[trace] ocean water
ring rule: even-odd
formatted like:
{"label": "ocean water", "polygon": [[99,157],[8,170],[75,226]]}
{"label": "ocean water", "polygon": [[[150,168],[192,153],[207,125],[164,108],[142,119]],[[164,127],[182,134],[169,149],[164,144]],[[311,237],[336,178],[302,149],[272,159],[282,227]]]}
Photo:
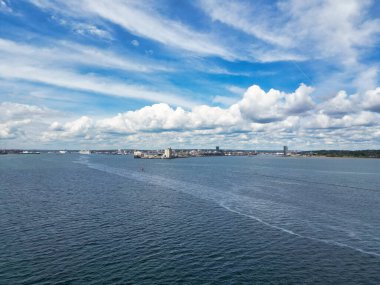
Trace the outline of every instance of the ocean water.
{"label": "ocean water", "polygon": [[65,155],[43,154],[39,155],[0,155],[0,284],[319,284],[380,284],[380,159],[288,158],[259,155],[254,157],[212,157],[166,160],[140,160],[127,156],[89,155],[70,154]]}

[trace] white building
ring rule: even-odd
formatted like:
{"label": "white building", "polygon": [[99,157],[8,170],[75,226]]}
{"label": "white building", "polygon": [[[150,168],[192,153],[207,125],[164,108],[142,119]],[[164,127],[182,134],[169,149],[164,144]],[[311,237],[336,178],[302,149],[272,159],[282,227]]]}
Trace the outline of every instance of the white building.
{"label": "white building", "polygon": [[134,151],[134,158],[139,158],[143,157],[143,153],[140,151]]}
{"label": "white building", "polygon": [[168,159],[173,158],[173,156],[172,149],[170,148],[166,148],[168,149],[165,149],[164,153],[163,158],[167,158]]}

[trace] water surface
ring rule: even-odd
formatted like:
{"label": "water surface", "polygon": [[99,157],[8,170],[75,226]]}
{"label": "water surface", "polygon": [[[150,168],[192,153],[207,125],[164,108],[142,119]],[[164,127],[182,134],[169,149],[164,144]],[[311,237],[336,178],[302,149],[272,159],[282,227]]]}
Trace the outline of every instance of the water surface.
{"label": "water surface", "polygon": [[212,157],[166,160],[136,160],[128,156],[84,155],[69,154],[65,155],[43,154],[39,155],[6,155],[0,157],[0,284],[151,284],[155,283],[214,284],[270,283],[277,284],[380,284],[380,159],[290,158],[267,156],[245,157]]}

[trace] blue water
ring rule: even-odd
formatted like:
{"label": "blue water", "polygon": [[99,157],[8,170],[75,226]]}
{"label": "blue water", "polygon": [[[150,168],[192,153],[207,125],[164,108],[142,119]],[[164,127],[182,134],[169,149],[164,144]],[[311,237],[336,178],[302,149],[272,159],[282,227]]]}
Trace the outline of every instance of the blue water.
{"label": "blue water", "polygon": [[212,157],[166,160],[138,160],[127,156],[42,154],[38,155],[0,155],[0,284],[245,284],[380,284],[380,159],[289,158],[268,156],[244,157]]}

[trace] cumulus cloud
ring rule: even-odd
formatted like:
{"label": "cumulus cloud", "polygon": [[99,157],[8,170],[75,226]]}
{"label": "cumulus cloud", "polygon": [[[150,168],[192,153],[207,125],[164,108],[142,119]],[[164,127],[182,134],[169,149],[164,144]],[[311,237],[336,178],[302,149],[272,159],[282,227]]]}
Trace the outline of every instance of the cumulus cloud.
{"label": "cumulus cloud", "polygon": [[[58,132],[58,136],[53,136],[50,138],[55,138],[59,137],[62,138],[69,137],[67,138],[79,137],[83,137],[90,138],[90,130],[93,126],[93,120],[87,116],[83,116],[78,119],[70,122],[68,122],[62,125],[58,122],[53,122],[50,126],[49,128],[51,131]],[[47,138],[46,135],[45,138]]]}
{"label": "cumulus cloud", "polygon": [[[280,142],[295,141],[299,143],[303,140],[312,145],[316,141],[322,141],[324,145],[340,141],[349,142],[349,137],[346,132],[355,132],[357,136],[363,135],[363,141],[370,141],[377,138],[375,134],[379,132],[380,124],[380,114],[366,108],[376,106],[378,89],[359,94],[348,95],[342,91],[324,102],[316,103],[311,100],[312,88],[302,84],[293,93],[287,93],[272,89],[266,92],[256,85],[252,86],[245,92],[240,100],[226,108],[203,105],[193,107],[190,111],[180,107],[174,108],[167,104],[162,103],[144,107],[140,109],[119,114],[113,117],[94,120],[88,117],[82,117],[76,120],[62,124],[54,122],[44,134],[44,138],[48,140],[75,138],[82,138],[88,140],[95,138],[99,140],[109,137],[121,137],[132,143],[135,136],[150,137],[156,137],[165,142],[165,136],[176,143],[193,144],[198,140],[212,142],[221,140],[240,145],[259,143],[273,144],[275,141]],[[365,134],[360,128],[367,128],[369,133]],[[359,105],[355,102],[366,102]],[[345,134],[338,131],[345,130]]]}
{"label": "cumulus cloud", "polygon": [[380,89],[379,87],[373,90],[368,90],[361,93],[357,93],[352,95],[348,95],[345,91],[340,91],[332,98],[323,103],[319,107],[322,112],[332,115],[341,115],[358,112],[362,110],[380,113]]}
{"label": "cumulus cloud", "polygon": [[302,84],[294,93],[288,94],[272,89],[266,92],[256,85],[250,87],[245,93],[242,100],[238,103],[243,116],[254,121],[264,123],[281,120],[291,114],[301,114],[311,109],[314,104],[310,96],[313,89]]}
{"label": "cumulus cloud", "polygon": [[204,105],[195,107],[190,111],[186,111],[180,107],[174,109],[167,104],[162,103],[148,106],[136,111],[130,111],[109,119],[102,120],[98,122],[98,126],[105,130],[112,130],[125,133],[132,133],[140,131],[152,131],[156,132],[163,131],[178,131],[200,129],[209,129],[221,126],[227,127],[237,124],[241,119],[238,109],[234,106],[228,109],[223,109],[219,107],[212,107]]}
{"label": "cumulus cloud", "polygon": [[0,105],[0,139],[16,139],[21,135],[25,134],[27,128],[33,128],[33,123],[37,123],[57,114],[57,112],[44,107],[39,107],[34,105],[30,105],[10,102],[2,102]]}
{"label": "cumulus cloud", "polygon": [[348,113],[353,111],[354,110],[354,106],[348,95],[345,91],[339,91],[334,97],[321,104],[320,108],[324,113],[332,115],[339,115]]}
{"label": "cumulus cloud", "polygon": [[347,114],[340,117],[333,117],[326,114],[322,113],[313,114],[307,117],[303,118],[303,123],[302,127],[309,129],[348,129],[352,127],[357,127],[361,126],[365,127],[372,126],[377,126],[380,119],[379,114],[374,113],[365,111],[361,111],[356,113],[351,114]]}
{"label": "cumulus cloud", "polygon": [[361,97],[361,103],[364,109],[371,111],[380,113],[380,89],[379,87],[374,90],[372,90],[366,91],[363,97]]}
{"label": "cumulus cloud", "polygon": [[[250,86],[239,101],[224,108],[205,105],[199,105],[189,109],[171,106],[165,103],[154,104],[137,110],[124,112],[108,118],[92,118],[88,116],[82,116],[74,120],[53,120],[47,114],[52,111],[48,109],[30,105],[10,103],[1,103],[0,108],[0,138],[9,140],[16,139],[21,136],[33,136],[46,143],[68,142],[82,145],[107,146],[126,143],[136,146],[156,147],[170,144],[178,147],[205,146],[222,142],[233,147],[251,147],[258,145],[272,147],[286,143],[305,147],[337,145],[344,147],[351,146],[355,140],[355,146],[376,144],[380,138],[380,113],[378,109],[379,88],[350,95],[343,91],[338,92],[335,96],[322,102],[313,102],[311,98],[313,89],[302,84],[294,92],[288,93],[272,89],[266,92],[257,85]],[[37,122],[43,124],[44,128],[30,128]]]}
{"label": "cumulus cloud", "polygon": [[0,122],[0,139],[13,139],[18,137],[19,135],[24,133],[21,127],[27,125],[31,123],[31,119],[24,119],[26,120],[12,121],[4,122]]}

